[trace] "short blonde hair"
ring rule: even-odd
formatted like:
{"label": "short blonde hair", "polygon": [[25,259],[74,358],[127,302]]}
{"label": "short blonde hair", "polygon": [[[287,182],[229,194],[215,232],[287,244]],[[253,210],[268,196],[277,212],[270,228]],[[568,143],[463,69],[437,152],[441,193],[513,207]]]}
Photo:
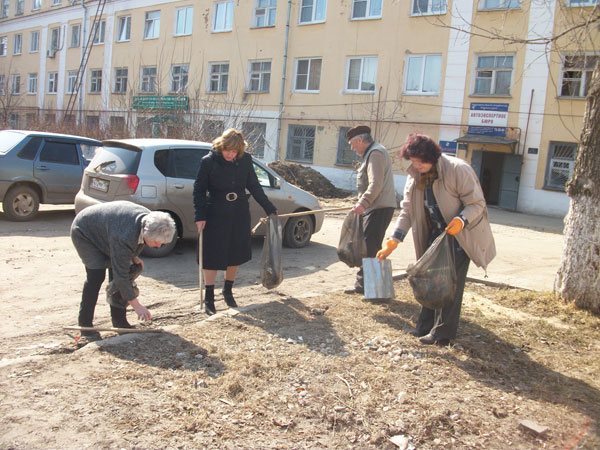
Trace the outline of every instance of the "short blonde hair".
{"label": "short blonde hair", "polygon": [[212,142],[214,150],[220,153],[225,150],[235,150],[237,153],[237,157],[241,157],[243,154],[248,144],[244,139],[243,134],[238,130],[234,128],[230,128],[225,130],[222,135],[217,138]]}

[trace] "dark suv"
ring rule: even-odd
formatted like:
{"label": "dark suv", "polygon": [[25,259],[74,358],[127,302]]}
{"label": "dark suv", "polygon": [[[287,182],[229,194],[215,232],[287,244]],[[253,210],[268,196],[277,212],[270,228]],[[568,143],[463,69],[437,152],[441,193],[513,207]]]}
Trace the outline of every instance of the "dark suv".
{"label": "dark suv", "polygon": [[2,130],[0,134],[0,199],[3,203],[4,213],[10,220],[25,221],[33,219],[38,211],[40,203],[55,204],[70,204],[74,202],[75,196],[80,188],[83,171],[93,157],[97,148],[103,144],[99,141],[83,137],[43,132],[12,130]]}

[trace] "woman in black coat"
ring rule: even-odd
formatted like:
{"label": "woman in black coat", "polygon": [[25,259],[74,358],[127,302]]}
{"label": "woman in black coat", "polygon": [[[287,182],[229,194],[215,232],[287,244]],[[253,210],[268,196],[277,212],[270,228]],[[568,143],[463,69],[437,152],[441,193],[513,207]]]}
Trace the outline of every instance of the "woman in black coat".
{"label": "woman in black coat", "polygon": [[225,284],[222,293],[229,308],[238,306],[232,294],[232,288],[239,266],[251,259],[251,225],[247,189],[268,215],[277,212],[275,207],[268,199],[258,181],[253,165],[252,157],[244,152],[247,145],[241,132],[233,128],[227,130],[219,137],[213,141],[213,150],[202,159],[195,183],[193,196],[195,211],[195,219],[199,234],[203,235],[202,257],[205,282],[205,312],[209,315],[215,314],[214,297],[214,286],[217,270],[225,270]]}

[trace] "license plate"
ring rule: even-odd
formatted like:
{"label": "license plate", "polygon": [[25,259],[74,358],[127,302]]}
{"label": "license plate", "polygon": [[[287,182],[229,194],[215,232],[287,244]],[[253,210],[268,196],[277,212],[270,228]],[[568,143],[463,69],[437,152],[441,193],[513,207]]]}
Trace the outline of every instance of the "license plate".
{"label": "license plate", "polygon": [[108,192],[109,183],[108,181],[96,178],[91,178],[90,188],[97,190],[104,192]]}

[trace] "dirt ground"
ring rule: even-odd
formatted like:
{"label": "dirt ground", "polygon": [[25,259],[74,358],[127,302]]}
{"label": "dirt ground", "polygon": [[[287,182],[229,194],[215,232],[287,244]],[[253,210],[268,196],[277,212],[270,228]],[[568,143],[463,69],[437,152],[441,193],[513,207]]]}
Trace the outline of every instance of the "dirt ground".
{"label": "dirt ground", "polygon": [[[253,261],[243,266],[233,291],[241,307],[235,312],[217,301],[218,314],[209,319],[199,309],[198,273],[193,242],[181,242],[170,257],[144,260],[147,268],[138,281],[142,302],[151,309],[155,319],[144,328],[162,328],[162,333],[116,335],[104,332],[102,341],[87,344],[62,330],[63,325],[74,325],[85,271],[67,235],[74,213],[72,207],[44,207],[37,220],[21,224],[9,222],[0,214],[0,315],[3,319],[0,335],[0,449],[114,449],[331,449],[335,448],[474,449],[600,449],[600,319],[562,304],[547,293],[467,283],[458,340],[450,347],[423,346],[409,333],[420,310],[405,279],[395,282],[395,300],[365,301],[362,296],[343,294],[356,272],[338,261],[335,248],[342,215],[327,215],[324,228],[304,250],[283,249],[284,282],[269,292],[260,285],[259,260],[262,243],[255,241]],[[110,326],[108,307],[101,295],[96,312],[96,326]]]}

